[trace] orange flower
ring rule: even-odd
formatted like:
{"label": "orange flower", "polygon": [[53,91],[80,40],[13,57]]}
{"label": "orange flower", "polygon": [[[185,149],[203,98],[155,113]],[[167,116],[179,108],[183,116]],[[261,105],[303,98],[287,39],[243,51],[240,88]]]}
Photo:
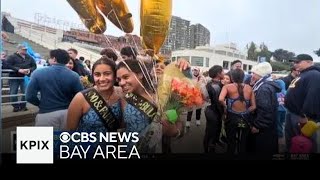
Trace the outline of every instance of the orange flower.
{"label": "orange flower", "polygon": [[195,105],[199,106],[203,104],[203,100],[201,96],[200,98],[199,96],[195,98]]}
{"label": "orange flower", "polygon": [[171,84],[171,88],[172,92],[170,93],[174,93],[174,101],[179,103],[181,107],[187,107],[198,106],[204,103],[203,102],[203,101],[201,92],[199,88],[193,86],[190,81],[185,81],[177,78],[173,78]]}

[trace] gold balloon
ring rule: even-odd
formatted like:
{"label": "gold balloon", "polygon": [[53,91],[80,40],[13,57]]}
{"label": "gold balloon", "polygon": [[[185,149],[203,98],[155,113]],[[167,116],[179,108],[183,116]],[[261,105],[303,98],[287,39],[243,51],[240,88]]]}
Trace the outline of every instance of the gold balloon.
{"label": "gold balloon", "polygon": [[172,0],[141,0],[141,8],[140,17],[141,21],[140,34],[142,38],[142,42],[146,49],[153,50],[154,54],[158,54],[160,49],[164,42],[168,33],[172,14]]}
{"label": "gold balloon", "polygon": [[97,11],[96,6],[95,0],[67,0],[68,2],[72,7],[78,14],[80,17],[82,21],[89,30],[91,32],[98,34],[105,32],[106,28],[106,23],[102,15]]}
{"label": "gold balloon", "polygon": [[133,31],[134,25],[133,27],[132,15],[129,11],[127,6],[125,0],[99,0],[96,2],[98,7],[105,16],[115,25],[121,30],[122,30],[127,33],[131,33]]}

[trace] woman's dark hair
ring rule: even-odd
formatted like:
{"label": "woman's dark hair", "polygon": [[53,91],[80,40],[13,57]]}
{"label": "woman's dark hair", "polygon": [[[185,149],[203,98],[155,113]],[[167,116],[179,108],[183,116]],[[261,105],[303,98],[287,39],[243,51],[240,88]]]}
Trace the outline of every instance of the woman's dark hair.
{"label": "woman's dark hair", "polygon": [[70,57],[70,58],[67,64],[68,64],[70,60],[73,62],[73,67],[72,71],[76,72],[75,69],[75,60]]}
{"label": "woman's dark hair", "polygon": [[235,69],[230,71],[232,82],[237,84],[238,91],[240,99],[240,101],[245,101],[243,90],[244,87],[242,86],[245,75],[243,70],[239,69]]}
{"label": "woman's dark hair", "polygon": [[[128,59],[130,60],[125,60],[120,62],[117,66],[117,70],[119,70],[121,68],[125,68],[129,70],[130,71],[134,72],[136,74],[142,74],[143,76],[141,84],[142,82],[142,84],[148,91],[153,92],[154,92],[152,86],[151,88],[151,83],[153,82],[148,83],[147,78],[145,76],[148,72],[145,67],[139,61],[135,59],[134,60]],[[127,68],[129,67],[130,69]]]}
{"label": "woman's dark hair", "polygon": [[109,48],[107,48],[103,49],[100,53],[100,55],[104,55],[114,60],[115,62],[118,58],[118,57],[116,53],[115,53],[113,49]]}
{"label": "woman's dark hair", "polygon": [[216,65],[215,65],[209,69],[209,76],[210,78],[214,78],[223,71],[223,70],[222,66]]}
{"label": "woman's dark hair", "polygon": [[123,47],[120,52],[122,54],[120,55],[125,55],[129,57],[132,56],[133,59],[136,59],[136,57],[138,54],[137,55],[137,51],[134,47],[128,46],[124,47]]}
{"label": "woman's dark hair", "polygon": [[224,74],[228,76],[229,76],[230,82],[231,83],[233,83],[231,76],[230,71]]}
{"label": "woman's dark hair", "polygon": [[116,66],[115,62],[111,59],[105,56],[102,57],[95,62],[92,67],[92,76],[94,73],[94,71],[97,65],[105,64],[106,65],[110,66],[111,69],[113,73],[114,79],[116,76]]}

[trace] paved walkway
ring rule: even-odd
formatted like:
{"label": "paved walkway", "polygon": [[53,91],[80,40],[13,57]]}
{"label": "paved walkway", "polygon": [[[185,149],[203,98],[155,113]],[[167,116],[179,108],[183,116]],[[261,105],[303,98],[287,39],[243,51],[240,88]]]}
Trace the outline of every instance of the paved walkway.
{"label": "paved walkway", "polygon": [[[13,106],[9,105],[2,106],[1,113],[2,113],[2,117],[1,121],[3,129],[2,130],[1,146],[3,154],[4,153],[8,153],[12,152],[12,137],[16,129],[17,124],[25,126],[33,126],[34,124],[34,118],[30,119],[30,118],[36,115],[38,111],[38,107],[34,106],[30,104],[27,104],[28,111],[25,111],[13,112]],[[22,120],[26,117],[30,117],[27,121]],[[33,116],[29,116],[32,115],[34,115]]]}
{"label": "paved walkway", "polygon": [[2,114],[2,118],[14,117],[27,114],[36,114],[38,111],[38,107],[28,103],[27,104],[28,111],[25,111],[13,112],[13,107],[10,105],[6,105],[2,106],[1,112]]}
{"label": "paved walkway", "polygon": [[[183,137],[178,139],[172,138],[172,152],[175,153],[202,153],[204,152],[203,147],[203,140],[205,129],[205,124],[206,122],[205,117],[203,112],[202,111],[200,122],[201,120],[201,124],[200,126],[196,126],[195,113],[193,113],[193,115],[190,128],[185,128],[185,133]],[[181,118],[185,120],[184,122],[185,122],[187,118],[187,114],[183,114]]]}

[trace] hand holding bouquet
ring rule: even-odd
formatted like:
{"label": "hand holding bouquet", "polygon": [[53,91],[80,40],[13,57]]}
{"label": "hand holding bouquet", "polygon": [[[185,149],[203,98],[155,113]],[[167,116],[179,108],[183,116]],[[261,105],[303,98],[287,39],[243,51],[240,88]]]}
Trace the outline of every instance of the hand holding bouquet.
{"label": "hand holding bouquet", "polygon": [[184,109],[202,105],[204,103],[200,87],[196,86],[191,79],[187,78],[176,66],[172,65],[168,65],[165,70],[161,81],[158,87],[158,94],[160,102],[160,107],[166,116],[167,120],[172,123],[175,123],[177,120],[179,115]]}

